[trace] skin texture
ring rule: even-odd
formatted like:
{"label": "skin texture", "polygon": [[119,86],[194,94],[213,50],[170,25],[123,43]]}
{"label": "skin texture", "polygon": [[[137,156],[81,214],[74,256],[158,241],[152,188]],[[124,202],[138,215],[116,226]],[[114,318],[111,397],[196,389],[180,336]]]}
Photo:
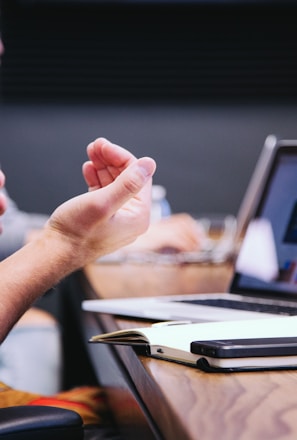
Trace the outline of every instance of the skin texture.
{"label": "skin texture", "polygon": [[[56,209],[37,238],[0,263],[0,341],[4,339],[11,328],[36,299],[65,276],[97,258],[133,242],[138,236],[146,231],[149,226],[152,177],[155,171],[156,165],[153,159],[149,158],[136,159],[130,152],[110,142],[103,138],[99,138],[87,146],[87,152],[89,159],[83,166],[83,172],[89,191],[65,202]],[[5,211],[5,200],[0,197],[0,213]],[[0,186],[4,186],[5,176],[0,172]]]}

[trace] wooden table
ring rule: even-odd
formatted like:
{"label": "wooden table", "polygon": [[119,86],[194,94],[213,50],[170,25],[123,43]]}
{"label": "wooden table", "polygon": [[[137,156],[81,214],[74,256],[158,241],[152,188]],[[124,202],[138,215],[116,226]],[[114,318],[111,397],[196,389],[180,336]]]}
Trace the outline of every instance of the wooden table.
{"label": "wooden table", "polygon": [[[131,347],[119,346],[113,347],[102,344],[89,344],[90,356],[100,379],[108,391],[111,405],[118,423],[126,427],[126,438],[148,438],[210,440],[246,440],[297,439],[297,371],[238,373],[223,374],[206,373],[194,368],[137,355]],[[86,298],[155,295],[221,291],[228,287],[232,271],[232,265],[187,265],[96,264],[86,267],[80,279],[80,284]],[[107,315],[84,312],[86,338],[98,332],[151,324],[147,322],[119,318]]]}

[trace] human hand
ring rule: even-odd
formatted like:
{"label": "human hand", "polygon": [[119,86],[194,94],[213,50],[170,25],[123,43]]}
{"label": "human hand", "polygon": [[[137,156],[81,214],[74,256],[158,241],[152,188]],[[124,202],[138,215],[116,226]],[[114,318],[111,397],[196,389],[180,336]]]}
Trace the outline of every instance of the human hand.
{"label": "human hand", "polygon": [[114,251],[119,248],[132,242],[140,234],[144,233],[149,225],[152,177],[155,171],[156,165],[153,159],[149,158],[136,159],[130,152],[104,139],[100,138],[90,144],[87,149],[88,155],[90,160],[83,165],[83,173],[89,188],[89,192],[76,197],[66,202],[56,209],[50,218],[46,226],[46,232],[55,235],[59,242],[67,243],[71,247],[77,268],[98,257]]}
{"label": "human hand", "polygon": [[195,221],[193,217],[186,213],[180,213],[171,215],[151,224],[147,231],[136,239],[133,243],[125,248],[126,251],[146,251],[163,252],[161,251],[185,252],[198,251],[200,248],[205,238],[205,234],[202,227]]}

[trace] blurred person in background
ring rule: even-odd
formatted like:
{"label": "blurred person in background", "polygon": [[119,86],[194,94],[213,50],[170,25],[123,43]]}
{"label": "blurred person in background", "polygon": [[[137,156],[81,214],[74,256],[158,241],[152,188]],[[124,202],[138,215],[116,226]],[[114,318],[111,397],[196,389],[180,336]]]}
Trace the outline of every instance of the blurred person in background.
{"label": "blurred person in background", "polygon": [[[128,151],[102,138],[99,138],[89,144],[87,150],[89,160],[83,164],[83,174],[88,187],[88,191],[65,202],[56,209],[35,238],[10,256],[0,262],[0,340],[3,346],[12,333],[20,344],[19,334],[27,334],[26,323],[22,325],[16,324],[20,318],[26,321],[25,312],[42,294],[65,277],[100,257],[132,242],[148,228],[150,217],[151,192],[152,178],[156,166],[154,160],[146,157],[138,159]],[[20,405],[53,405],[75,410],[82,416],[85,424],[101,423],[103,414],[106,410],[102,397],[102,389],[98,387],[83,387],[69,392],[59,393],[48,398],[37,393],[13,389],[0,378],[0,407]],[[7,207],[7,201],[4,194],[0,191],[0,216],[4,214]],[[24,357],[20,362],[21,369],[27,367],[28,353],[24,352]],[[0,190],[5,184],[5,176],[0,169]],[[36,380],[33,372],[44,367],[36,361],[35,369],[29,373]],[[47,335],[43,333],[43,342],[44,350],[48,350]],[[23,339],[26,345],[31,343],[30,337]],[[42,332],[40,325],[36,325],[36,332]],[[38,351],[38,346],[33,346],[33,351]],[[9,353],[13,360],[13,349]],[[3,225],[0,221],[0,232]],[[16,344],[18,350],[22,348]],[[29,326],[34,327],[30,321]]]}
{"label": "blurred person in background", "polygon": [[[16,388],[47,394],[53,394],[61,388],[62,357],[61,338],[59,325],[55,318],[49,313],[36,307],[31,307],[21,318],[11,331],[0,347],[0,380]],[[147,231],[143,234],[132,244],[126,247],[126,252],[141,251],[161,251],[165,249],[172,249],[177,252],[182,251],[194,251],[199,249],[202,233],[196,222],[190,215],[182,213],[172,215],[151,224]],[[0,260],[4,259],[22,247],[29,241],[35,238],[42,230],[49,217],[45,215],[25,212],[19,209],[17,205],[9,196],[4,186],[0,192],[6,199],[6,211],[2,218],[3,232],[0,236]],[[4,45],[0,35],[0,60],[4,50]]]}

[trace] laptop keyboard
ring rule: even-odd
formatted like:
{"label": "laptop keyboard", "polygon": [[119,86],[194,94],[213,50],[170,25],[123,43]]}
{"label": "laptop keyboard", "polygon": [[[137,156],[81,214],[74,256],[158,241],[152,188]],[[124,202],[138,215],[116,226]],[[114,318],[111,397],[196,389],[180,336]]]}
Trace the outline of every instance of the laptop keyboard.
{"label": "laptop keyboard", "polygon": [[234,309],[239,310],[268,313],[291,316],[297,315],[297,307],[291,306],[272,304],[268,304],[248,302],[239,301],[224,299],[214,298],[216,299],[203,299],[178,301],[181,302],[190,303],[200,305]]}

